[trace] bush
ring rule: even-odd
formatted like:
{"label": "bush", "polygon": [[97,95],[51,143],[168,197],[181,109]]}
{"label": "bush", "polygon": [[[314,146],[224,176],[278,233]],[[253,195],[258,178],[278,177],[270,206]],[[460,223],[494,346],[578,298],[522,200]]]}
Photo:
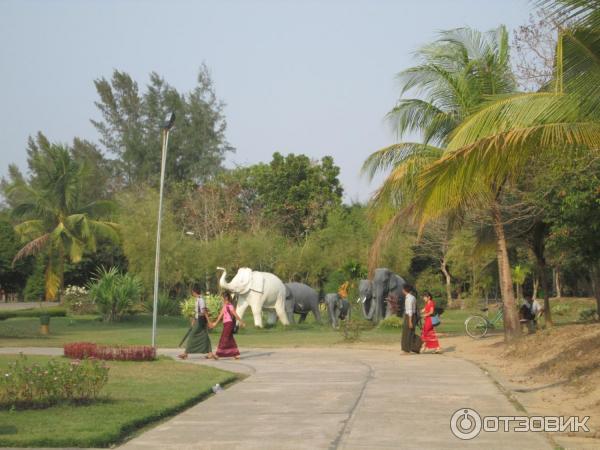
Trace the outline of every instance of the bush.
{"label": "bush", "polygon": [[584,322],[598,320],[598,316],[597,311],[595,308],[591,308],[580,311],[579,317],[579,321]]}
{"label": "bush", "polygon": [[48,315],[51,317],[63,317],[67,315],[67,311],[64,307],[57,306],[53,307],[37,308],[32,308],[20,310],[8,311],[0,311],[0,320],[5,320],[10,318],[23,317],[39,317],[43,315]]}
{"label": "bush", "polygon": [[416,287],[420,295],[423,295],[426,291],[430,292],[437,306],[444,308],[446,308],[448,302],[444,285],[442,281],[442,274],[440,270],[430,268],[420,273],[416,281]]}
{"label": "bush", "polygon": [[45,267],[43,258],[38,258],[35,264],[33,273],[27,278],[26,284],[23,293],[25,301],[31,302],[44,300],[45,296]]}
{"label": "bush", "polygon": [[566,303],[559,303],[551,306],[551,313],[556,315],[561,316],[565,315],[569,313],[571,309],[571,305],[570,305]]}
{"label": "bush", "polygon": [[403,325],[403,318],[401,318],[397,316],[391,316],[384,319],[379,323],[378,328],[383,329],[401,329]]}
{"label": "bush", "polygon": [[63,348],[65,357],[76,359],[94,358],[102,360],[135,361],[151,361],[156,359],[156,349],[149,346],[112,346],[100,345],[92,343],[82,342],[65,344]]}
{"label": "bush", "polygon": [[107,322],[120,320],[126,314],[131,312],[133,308],[139,301],[141,293],[141,283],[138,278],[129,274],[122,274],[114,267],[109,269],[101,268],[97,271],[96,276],[93,282],[89,284],[89,292],[90,298],[94,301],[103,317]]}
{"label": "bush", "polygon": [[97,398],[101,390],[108,380],[108,367],[98,361],[94,360],[63,362],[53,358],[43,366],[38,364],[28,365],[26,357],[21,355],[17,361],[9,365],[9,369],[0,378],[0,407],[9,409],[44,408],[61,402],[80,403],[89,402]]}
{"label": "bush", "polygon": [[[157,314],[160,316],[175,316],[179,314],[179,303],[175,300],[174,300],[163,294],[159,294],[157,305]],[[144,300],[142,306],[144,311],[151,313],[153,312],[153,297],[149,297]]]}
{"label": "bush", "polygon": [[351,319],[346,320],[342,321],[339,330],[343,337],[343,340],[347,342],[355,342],[359,340],[361,334],[364,330],[372,328],[372,323],[367,321]]}
{"label": "bush", "polygon": [[69,313],[76,315],[89,314],[97,313],[97,308],[95,303],[90,296],[87,288],[78,286],[68,286],[65,290],[63,298],[64,303]]}
{"label": "bush", "polygon": [[[223,305],[222,296],[215,294],[207,294],[203,296],[205,300],[208,311],[210,316],[212,320],[215,320],[219,313]],[[190,319],[194,318],[196,313],[195,308],[196,297],[190,297],[180,303],[180,311],[183,317]]]}

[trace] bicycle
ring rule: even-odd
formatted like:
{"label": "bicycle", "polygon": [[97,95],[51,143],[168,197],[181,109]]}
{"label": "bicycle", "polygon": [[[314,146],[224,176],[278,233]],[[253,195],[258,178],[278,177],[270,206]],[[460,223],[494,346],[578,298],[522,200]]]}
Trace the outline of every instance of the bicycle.
{"label": "bicycle", "polygon": [[[467,335],[474,339],[479,339],[484,337],[490,329],[495,329],[498,324],[503,320],[503,309],[501,304],[499,310],[494,317],[490,320],[486,317],[482,315],[473,315],[468,317],[465,321],[465,328]],[[489,308],[482,308],[481,312],[487,312]]]}

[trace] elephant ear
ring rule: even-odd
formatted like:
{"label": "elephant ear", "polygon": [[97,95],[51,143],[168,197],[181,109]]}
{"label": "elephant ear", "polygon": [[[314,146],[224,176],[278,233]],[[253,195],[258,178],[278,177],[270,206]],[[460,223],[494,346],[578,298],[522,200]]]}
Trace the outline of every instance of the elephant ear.
{"label": "elephant ear", "polygon": [[265,281],[264,276],[262,272],[258,272],[254,271],[253,270],[251,278],[250,289],[257,292],[262,293],[264,292],[264,285]]}
{"label": "elephant ear", "polygon": [[389,291],[393,291],[399,288],[400,286],[399,281],[399,277],[394,274],[392,274],[392,276],[390,278],[389,287]]}

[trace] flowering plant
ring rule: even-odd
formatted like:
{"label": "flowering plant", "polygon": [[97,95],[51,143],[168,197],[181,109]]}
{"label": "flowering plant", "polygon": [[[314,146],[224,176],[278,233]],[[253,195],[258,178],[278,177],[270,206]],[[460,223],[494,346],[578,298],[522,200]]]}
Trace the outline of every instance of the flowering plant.
{"label": "flowering plant", "polygon": [[156,348],[149,346],[110,346],[84,342],[73,343],[65,344],[63,350],[66,357],[78,359],[93,358],[103,360],[136,361],[150,361],[156,359]]}
{"label": "flowering plant", "polygon": [[102,362],[94,360],[64,362],[57,359],[51,359],[44,365],[37,364],[27,365],[27,359],[23,354],[14,363],[10,363],[8,368],[0,379],[0,408],[17,408],[22,409],[47,407],[60,402],[83,403],[97,399],[101,390],[108,380],[109,368]]}
{"label": "flowering plant", "polygon": [[80,286],[69,285],[64,292],[64,301],[70,313],[75,314],[88,314],[95,313],[97,308],[94,301],[90,298],[88,289],[87,288]]}

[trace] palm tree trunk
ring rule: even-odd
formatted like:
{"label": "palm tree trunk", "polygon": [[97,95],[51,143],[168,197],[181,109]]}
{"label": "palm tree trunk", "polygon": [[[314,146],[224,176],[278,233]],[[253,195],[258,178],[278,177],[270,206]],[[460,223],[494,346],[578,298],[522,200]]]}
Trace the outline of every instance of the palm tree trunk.
{"label": "palm tree trunk", "polygon": [[499,272],[500,289],[503,301],[504,323],[505,341],[509,341],[520,336],[521,332],[518,314],[514,295],[512,278],[508,254],[507,243],[502,221],[500,209],[496,200],[492,205],[492,213],[493,221],[497,242],[497,253]]}

